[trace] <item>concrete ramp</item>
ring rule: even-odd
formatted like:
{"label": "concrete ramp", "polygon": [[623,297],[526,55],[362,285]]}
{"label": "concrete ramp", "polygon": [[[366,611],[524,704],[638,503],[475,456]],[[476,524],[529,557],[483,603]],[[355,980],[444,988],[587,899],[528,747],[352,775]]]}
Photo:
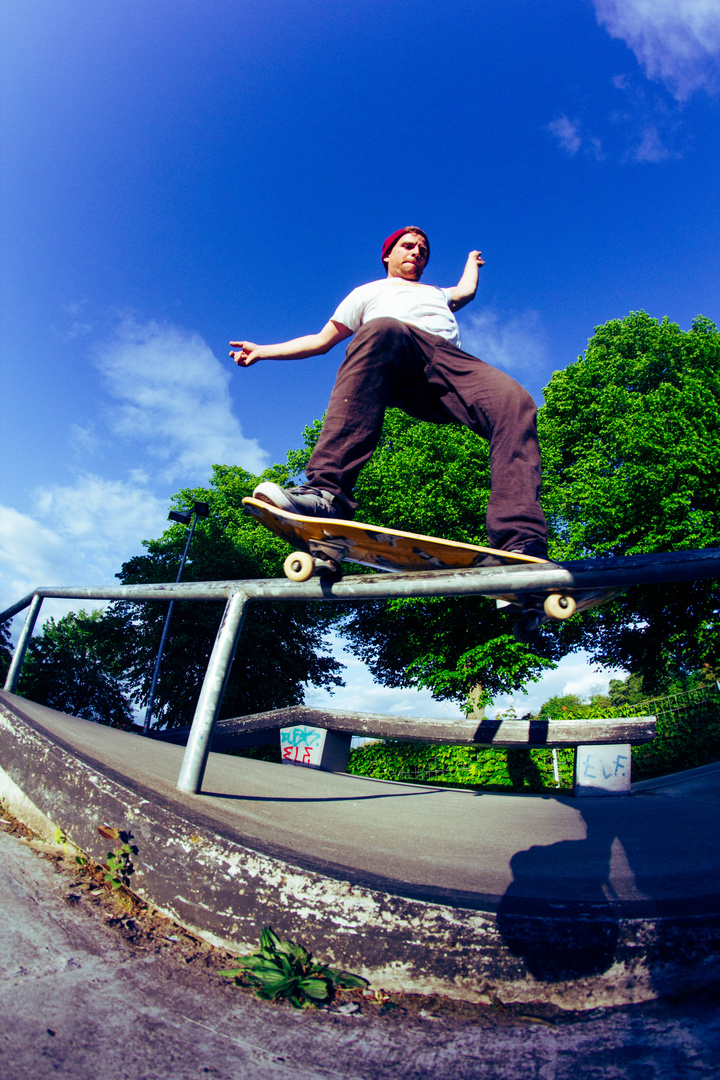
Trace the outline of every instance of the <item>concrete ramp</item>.
{"label": "concrete ramp", "polygon": [[110,847],[97,830],[105,824],[133,834],[133,890],[206,939],[243,952],[255,947],[261,929],[267,925],[307,946],[322,960],[361,973],[385,989],[441,993],[477,1001],[548,1001],[572,1009],[639,1001],[709,985],[720,973],[720,765],[634,787],[631,797],[608,799],[496,795],[364,779],[210,754],[201,795],[184,794],[175,787],[184,748],[69,717],[2,691],[0,695],[0,793],[17,815],[47,836],[59,827],[74,844],[102,864]]}

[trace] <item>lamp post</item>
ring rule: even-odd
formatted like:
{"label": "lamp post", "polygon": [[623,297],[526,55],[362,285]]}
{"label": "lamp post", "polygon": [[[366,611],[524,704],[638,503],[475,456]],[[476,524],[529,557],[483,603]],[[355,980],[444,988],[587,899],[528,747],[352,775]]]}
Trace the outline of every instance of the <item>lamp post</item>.
{"label": "lamp post", "polygon": [[[176,579],[176,584],[180,582],[198,518],[207,518],[209,514],[209,503],[194,500],[193,510],[189,513],[185,513],[178,511],[171,511],[168,516],[168,520],[189,526],[185,547],[180,563]],[[150,725],[161,663],[175,601],[171,600],[168,607],[152,678],[149,697],[143,725],[143,735],[147,735]]]}

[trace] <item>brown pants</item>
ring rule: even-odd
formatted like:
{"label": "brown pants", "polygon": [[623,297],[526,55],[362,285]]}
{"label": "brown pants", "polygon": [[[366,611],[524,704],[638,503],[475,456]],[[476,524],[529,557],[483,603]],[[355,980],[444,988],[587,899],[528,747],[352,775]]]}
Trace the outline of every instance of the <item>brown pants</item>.
{"label": "brown pants", "polygon": [[490,546],[505,549],[516,547],[528,540],[547,540],[547,526],[540,505],[541,466],[536,427],[536,406],[529,394],[511,377],[452,345],[446,340],[390,318],[378,318],[363,325],[351,341],[333,389],[321,434],[305,471],[310,485],[325,489],[335,497],[342,516],[352,517],[357,505],[352,494],[360,469],[370,458],[379,441],[386,407],[397,407],[416,418],[441,424],[461,423],[489,441],[492,492],[487,510],[486,526]]}

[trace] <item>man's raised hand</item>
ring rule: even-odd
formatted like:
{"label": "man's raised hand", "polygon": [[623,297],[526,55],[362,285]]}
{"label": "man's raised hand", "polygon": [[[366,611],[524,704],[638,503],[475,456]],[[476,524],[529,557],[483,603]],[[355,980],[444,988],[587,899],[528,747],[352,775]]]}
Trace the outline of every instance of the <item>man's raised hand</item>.
{"label": "man's raised hand", "polygon": [[484,264],[480,250],[474,250],[469,253],[460,281],[452,291],[448,302],[450,309],[454,312],[467,304],[475,297],[478,285],[479,270]]}

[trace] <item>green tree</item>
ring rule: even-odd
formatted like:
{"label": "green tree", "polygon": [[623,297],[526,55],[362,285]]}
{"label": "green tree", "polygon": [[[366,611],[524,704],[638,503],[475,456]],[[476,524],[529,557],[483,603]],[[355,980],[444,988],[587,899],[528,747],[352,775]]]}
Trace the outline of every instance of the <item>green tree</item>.
{"label": "green tree", "polygon": [[133,723],[132,695],[113,642],[108,633],[108,623],[100,610],[89,613],[82,611],[68,614],[56,622],[51,618],[44,623],[42,634],[32,639],[29,645],[18,686],[21,695],[58,710],[114,727],[126,727]]}
{"label": "green tree", "polygon": [[630,674],[624,679],[611,679],[609,685],[609,700],[612,706],[619,706],[635,704],[645,700],[648,696],[643,686],[642,676],[638,674]]}
{"label": "green tree", "polygon": [[565,717],[599,717],[613,713],[609,696],[601,693],[595,693],[584,699],[576,694],[568,694],[552,696],[541,707],[538,713],[538,719],[561,719]]}
{"label": "green tree", "polygon": [[[699,316],[687,333],[666,319],[660,323],[642,311],[597,328],[584,357],[552,377],[538,421],[544,465],[544,504],[551,524],[556,558],[612,556],[720,546],[720,415],[720,335],[712,322]],[[557,634],[567,649],[587,648],[597,662],[638,673],[648,694],[659,692],[673,680],[714,662],[719,642],[718,608],[720,599],[719,583],[705,581],[631,588],[622,598],[567,623]]]}
{"label": "green tree", "polygon": [[[224,696],[221,715],[225,717],[302,703],[305,684],[332,687],[341,683],[341,665],[331,657],[323,637],[334,615],[329,606],[314,603],[251,603]],[[182,581],[232,580],[280,576],[287,545],[244,513],[240,500],[251,492],[258,479],[238,467],[215,466],[210,487],[184,490],[173,499],[178,509],[190,509],[195,498],[209,503],[211,516],[198,522]],[[154,726],[182,727],[190,723],[225,603],[182,601],[175,605],[160,672],[154,710]],[[116,602],[109,611],[117,653],[141,703],[146,702],[168,604]],[[118,575],[123,584],[174,581],[185,540],[185,527],[172,524],[159,539],[145,542],[146,553],[127,561]],[[286,469],[277,466],[266,474],[283,483],[292,478]]]}

